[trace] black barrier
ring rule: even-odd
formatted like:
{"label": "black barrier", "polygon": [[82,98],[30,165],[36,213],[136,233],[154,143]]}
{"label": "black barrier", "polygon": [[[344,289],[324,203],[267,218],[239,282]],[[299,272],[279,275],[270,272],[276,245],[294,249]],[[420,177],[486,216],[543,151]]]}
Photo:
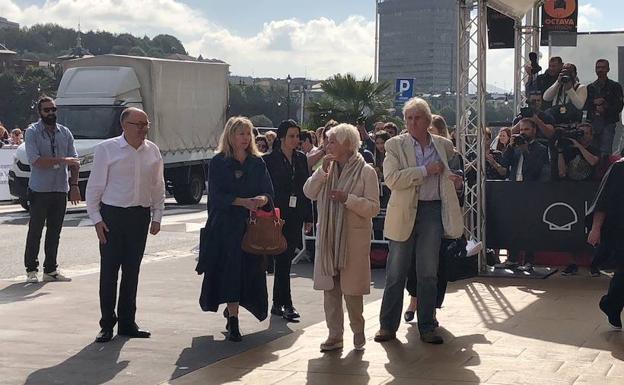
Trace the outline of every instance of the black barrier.
{"label": "black barrier", "polygon": [[530,182],[486,181],[486,225],[487,247],[497,249],[508,249],[542,251],[578,251],[587,247],[586,240],[585,215],[598,188],[598,182]]}

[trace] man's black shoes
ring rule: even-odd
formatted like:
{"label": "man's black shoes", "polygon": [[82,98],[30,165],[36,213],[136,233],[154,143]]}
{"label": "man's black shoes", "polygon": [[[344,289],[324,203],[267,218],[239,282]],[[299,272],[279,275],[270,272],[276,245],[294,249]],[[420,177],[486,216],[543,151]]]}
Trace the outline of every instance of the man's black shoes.
{"label": "man's black shoes", "polygon": [[98,343],[102,343],[109,342],[113,337],[113,330],[111,329],[101,329],[101,330],[96,337],[95,342]]}
{"label": "man's black shoes", "polygon": [[287,320],[292,321],[297,319],[300,318],[300,315],[293,306],[284,306],[283,308],[283,312],[282,317]]}
{"label": "man's black shoes", "polygon": [[135,327],[137,328],[131,328],[127,329],[123,328],[118,329],[118,335],[130,338],[150,338],[151,334],[149,331],[140,329],[141,328]]}
{"label": "man's black shoes", "polygon": [[273,315],[280,316],[289,321],[293,321],[298,319],[301,316],[293,306],[283,306],[273,305],[271,308],[270,313]]}

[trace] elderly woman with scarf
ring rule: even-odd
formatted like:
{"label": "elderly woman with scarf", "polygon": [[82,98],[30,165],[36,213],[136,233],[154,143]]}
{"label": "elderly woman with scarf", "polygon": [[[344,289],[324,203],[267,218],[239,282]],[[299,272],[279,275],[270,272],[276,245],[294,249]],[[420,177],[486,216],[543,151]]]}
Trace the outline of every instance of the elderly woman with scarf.
{"label": "elderly woman with scarf", "polygon": [[306,196],[318,202],[318,227],[316,243],[316,256],[314,266],[314,289],[324,290],[324,310],[329,333],[327,340],[320,345],[321,352],[342,349],[344,326],[342,300],[344,296],[352,330],[354,347],[358,350],[363,349],[365,343],[363,309],[363,295],[370,293],[370,242],[372,227],[372,218],[379,213],[379,187],[376,173],[373,167],[367,164],[358,152],[361,143],[359,133],[354,126],[347,124],[340,124],[330,129],[325,145],[327,152],[322,165],[306,182],[303,189]]}

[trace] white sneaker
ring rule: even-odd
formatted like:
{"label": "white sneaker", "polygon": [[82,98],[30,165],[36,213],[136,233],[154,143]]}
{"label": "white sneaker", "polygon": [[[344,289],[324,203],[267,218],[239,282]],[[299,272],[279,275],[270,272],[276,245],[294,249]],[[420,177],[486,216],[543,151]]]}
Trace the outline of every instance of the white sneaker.
{"label": "white sneaker", "polygon": [[53,271],[55,272],[47,273],[43,273],[42,280],[45,282],[55,282],[53,281],[60,282],[68,282],[72,279],[63,275],[58,271]]}
{"label": "white sneaker", "polygon": [[27,272],[27,277],[26,282],[29,283],[38,283],[39,281],[36,271],[29,271],[31,272]]}

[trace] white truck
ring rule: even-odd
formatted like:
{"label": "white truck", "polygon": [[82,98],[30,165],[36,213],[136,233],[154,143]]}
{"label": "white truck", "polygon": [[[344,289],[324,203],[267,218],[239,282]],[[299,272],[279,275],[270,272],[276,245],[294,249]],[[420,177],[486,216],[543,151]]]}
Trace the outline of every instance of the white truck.
{"label": "white truck", "polygon": [[[138,107],[146,112],[151,122],[147,138],[156,143],[160,149],[164,160],[164,175],[168,192],[173,195],[179,204],[196,204],[204,193],[207,177],[207,164],[213,156],[225,123],[228,100],[228,86],[229,66],[222,62],[196,62],[113,55],[104,55],[64,62],[64,72],[56,97],[58,123],[68,127],[75,138],[75,144],[80,160],[79,186],[83,196],[93,160],[94,147],[103,140],[122,134],[119,119],[122,110],[127,107]],[[30,169],[23,144],[18,148],[13,166],[9,173],[9,186],[11,194],[17,197],[22,205],[27,208],[27,188]]]}

